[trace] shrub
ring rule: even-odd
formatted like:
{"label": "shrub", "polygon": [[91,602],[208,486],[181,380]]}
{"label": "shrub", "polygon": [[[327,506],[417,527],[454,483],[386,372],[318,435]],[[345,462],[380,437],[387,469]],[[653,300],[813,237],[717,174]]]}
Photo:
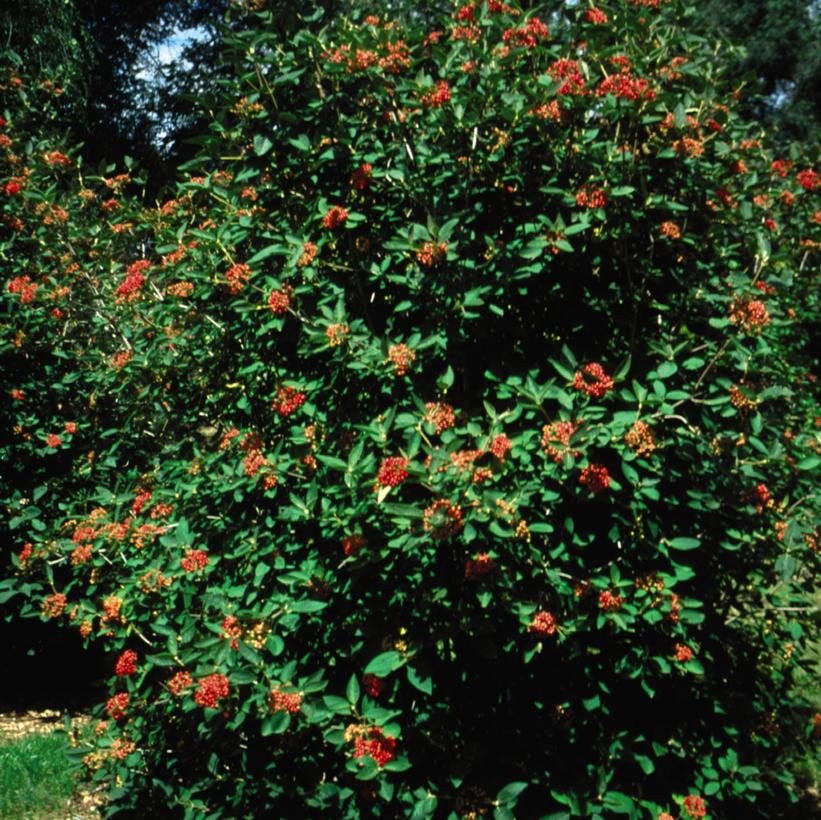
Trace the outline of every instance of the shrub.
{"label": "shrub", "polygon": [[111,715],[83,759],[96,780],[111,782],[115,809],[167,816],[513,816],[749,816],[779,816],[795,790],[778,761],[809,730],[811,715],[790,684],[805,636],[805,600],[817,563],[818,406],[809,337],[817,318],[818,176],[802,156],[773,157],[762,135],[733,114],[739,92],[723,87],[705,43],[679,29],[679,5],[631,1],[524,13],[500,2],[471,3],[446,14],[340,18],[324,28],[318,11],[287,44],[271,35],[271,12],[234,8],[224,50],[234,78],[221,84],[200,158],[184,170],[173,197],[153,208],[140,202],[138,172],[94,174],[33,115],[34,98],[50,89],[10,78],[3,166],[8,281],[3,294],[3,388],[11,400],[10,437],[2,452],[14,475],[5,501],[18,545],[2,594],[26,615],[52,618],[111,648]]}

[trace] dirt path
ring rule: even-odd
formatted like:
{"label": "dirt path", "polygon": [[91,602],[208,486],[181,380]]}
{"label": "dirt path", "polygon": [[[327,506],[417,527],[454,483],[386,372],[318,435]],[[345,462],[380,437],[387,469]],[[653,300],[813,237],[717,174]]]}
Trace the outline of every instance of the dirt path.
{"label": "dirt path", "polygon": [[[45,710],[30,710],[23,712],[10,712],[0,713],[0,738],[13,740],[35,733],[47,734],[54,730],[63,728],[63,713],[56,710],[47,709]],[[72,722],[76,727],[81,728],[90,722],[90,716],[82,714],[70,714]]]}

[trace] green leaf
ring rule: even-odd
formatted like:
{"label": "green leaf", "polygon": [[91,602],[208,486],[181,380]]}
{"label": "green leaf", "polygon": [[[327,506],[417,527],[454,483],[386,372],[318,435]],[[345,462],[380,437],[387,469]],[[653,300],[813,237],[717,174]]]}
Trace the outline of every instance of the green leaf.
{"label": "green leaf", "polygon": [[627,814],[632,816],[636,816],[636,805],[633,799],[624,793],[616,791],[610,791],[605,794],[603,801],[603,806],[616,814]]}
{"label": "green leaf", "polygon": [[365,674],[372,674],[378,677],[386,677],[391,673],[402,666],[406,662],[398,651],[388,651],[381,654],[372,659],[364,670]]}
{"label": "green leaf", "polygon": [[360,694],[360,687],[356,675],[352,675],[346,687],[346,696],[350,704],[355,704],[358,702]]}
{"label": "green leaf", "polygon": [[437,805],[437,797],[432,794],[428,794],[415,804],[413,812],[410,817],[410,820],[423,820],[434,815]]}
{"label": "green leaf", "polygon": [[503,787],[496,795],[495,802],[504,805],[514,805],[519,795],[526,789],[529,783],[521,781],[514,781]]}
{"label": "green leaf", "polygon": [[351,710],[351,704],[347,699],[332,695],[323,695],[323,701],[325,705],[331,712],[339,714],[350,714]]}
{"label": "green leaf", "polygon": [[571,382],[573,381],[575,375],[573,371],[555,359],[551,358],[547,359],[559,375],[563,377],[566,381]]}
{"label": "green leaf", "polygon": [[301,613],[310,613],[319,611],[328,606],[327,602],[316,601],[315,600],[304,600],[293,602],[288,605],[288,609],[292,612]]}
{"label": "green leaf", "polygon": [[383,503],[382,508],[390,514],[406,518],[418,519],[423,517],[424,512],[421,508],[406,504],[392,503]]}
{"label": "green leaf", "polygon": [[359,758],[355,761],[350,761],[356,765],[356,778],[360,780],[371,780],[378,776],[379,772],[379,767],[375,760],[367,754],[366,756]]}
{"label": "green leaf", "polygon": [[432,678],[429,676],[422,677],[413,666],[407,665],[407,680],[417,689],[428,695],[432,694],[433,688]]}
{"label": "green leaf", "polygon": [[698,548],[702,542],[699,539],[690,537],[678,537],[670,540],[668,543],[671,548],[682,551],[692,550]]}
{"label": "green leaf", "polygon": [[262,736],[268,736],[272,734],[278,734],[286,731],[290,724],[290,715],[286,712],[279,712],[274,715],[265,719],[262,724],[261,731]]}
{"label": "green leaf", "polygon": [[309,137],[305,133],[296,138],[289,139],[290,144],[302,152],[308,152],[311,148],[311,143]]}
{"label": "green leaf", "polygon": [[253,144],[254,150],[257,156],[261,156],[267,153],[272,148],[273,144],[267,137],[261,135],[257,135],[254,137]]}
{"label": "green leaf", "polygon": [[279,244],[270,244],[265,247],[252,256],[251,258],[247,260],[247,264],[252,266],[283,250],[282,246]]}

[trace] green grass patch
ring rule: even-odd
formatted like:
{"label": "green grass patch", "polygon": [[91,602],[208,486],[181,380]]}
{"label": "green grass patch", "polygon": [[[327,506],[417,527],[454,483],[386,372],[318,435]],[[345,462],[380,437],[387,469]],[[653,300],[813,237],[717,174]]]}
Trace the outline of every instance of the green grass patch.
{"label": "green grass patch", "polygon": [[[811,713],[821,713],[821,638],[817,637],[809,642],[803,659],[804,665],[802,669],[796,676],[796,685],[809,705]],[[821,760],[818,753],[819,743],[817,739],[811,738],[800,747],[793,769],[801,784],[817,795],[821,791]],[[821,591],[815,593],[812,603],[816,608],[813,620],[815,636],[821,635]]]}
{"label": "green grass patch", "polygon": [[73,793],[76,785],[68,756],[69,744],[67,735],[56,733],[45,735],[31,735],[18,739],[5,739],[0,736],[0,817],[6,820],[14,820],[39,817],[62,808]]}

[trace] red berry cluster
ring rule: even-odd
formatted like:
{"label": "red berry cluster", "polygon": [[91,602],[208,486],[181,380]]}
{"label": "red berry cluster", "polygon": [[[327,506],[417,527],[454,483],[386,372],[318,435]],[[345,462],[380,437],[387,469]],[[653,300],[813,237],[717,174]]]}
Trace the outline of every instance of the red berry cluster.
{"label": "red berry cluster", "polygon": [[439,402],[431,403],[426,404],[426,412],[425,421],[433,425],[435,429],[436,434],[440,434],[445,430],[455,427],[455,417],[453,408],[447,404]]}
{"label": "red berry cluster", "polygon": [[675,646],[675,653],[674,657],[677,662],[684,663],[691,661],[693,658],[693,652],[691,648],[678,642]]}
{"label": "red berry cluster", "polygon": [[131,510],[133,516],[139,515],[147,502],[151,500],[152,496],[152,491],[141,491],[136,494]]}
{"label": "red berry cluster", "polygon": [[311,242],[305,242],[303,245],[303,252],[298,260],[298,264],[300,267],[304,267],[310,264],[316,256],[318,251],[318,246]]}
{"label": "red berry cluster", "polygon": [[407,479],[409,474],[407,470],[408,464],[408,459],[401,457],[389,457],[384,459],[380,467],[377,477],[377,485],[381,487],[395,487]]}
{"label": "red berry cluster", "polygon": [[274,403],[274,410],[283,418],[289,416],[299,408],[306,400],[306,395],[293,387],[285,386],[278,389],[276,401]]}
{"label": "red berry cluster", "polygon": [[125,677],[136,673],[137,669],[137,655],[135,651],[130,649],[124,651],[117,660],[115,666],[115,674],[119,677]]}
{"label": "red berry cluster", "polygon": [[[613,379],[606,374],[600,363],[591,363],[584,366],[583,371],[577,371],[574,377],[573,386],[575,389],[581,391],[594,398],[601,398],[613,388]],[[589,377],[593,381],[588,381],[585,377]]]}
{"label": "red berry cluster", "polygon": [[507,454],[512,448],[512,442],[506,435],[500,434],[495,437],[488,448],[490,453],[500,461],[504,461]]}
{"label": "red berry cluster", "polygon": [[542,635],[551,636],[556,634],[557,626],[555,618],[550,612],[544,611],[539,611],[534,615],[529,627],[529,631]]}
{"label": "red berry cluster", "polygon": [[226,272],[225,277],[229,287],[229,291],[234,295],[242,291],[245,285],[252,275],[252,269],[246,264],[235,264]]}
{"label": "red berry cluster", "polygon": [[585,16],[588,22],[595,24],[602,24],[607,23],[609,19],[606,13],[595,7],[592,7],[586,11]]}
{"label": "red berry cluster", "polygon": [[213,708],[217,708],[219,701],[229,696],[229,682],[226,676],[218,673],[214,673],[200,680],[198,690],[194,696],[196,703],[202,707]]}
{"label": "red berry cluster", "polygon": [[369,755],[381,767],[395,758],[396,741],[393,737],[385,735],[380,727],[368,727],[352,725],[345,732],[346,739],[354,741],[354,747],[353,758],[359,758]]}
{"label": "red berry cluster", "polygon": [[188,573],[192,573],[203,569],[208,565],[209,561],[208,553],[205,550],[188,550],[181,560],[181,566],[184,571]]}
{"label": "red berry cluster", "polygon": [[34,301],[39,285],[31,280],[28,275],[16,277],[8,282],[7,289],[9,293],[19,294],[21,304],[29,304]]}
{"label": "red berry cluster", "polygon": [[287,312],[290,306],[290,297],[288,291],[284,290],[275,290],[270,293],[268,300],[268,305],[271,311],[276,315],[282,315]]}
{"label": "red berry cluster", "polygon": [[90,560],[93,550],[92,545],[81,545],[73,550],[71,556],[71,562],[73,566],[79,566],[85,564]]}
{"label": "red berry cluster", "polygon": [[640,421],[636,421],[631,428],[625,435],[625,442],[630,449],[640,456],[650,455],[656,448],[656,444],[650,427],[644,422]]}
{"label": "red berry cluster", "polygon": [[21,567],[25,567],[26,563],[29,561],[32,556],[33,552],[33,545],[30,543],[26,543],[23,547],[18,555],[18,560],[21,566]]}
{"label": "red berry cluster", "polygon": [[675,593],[671,593],[670,606],[670,611],[667,616],[671,623],[678,623],[680,615],[681,607],[679,596]]}
{"label": "red berry cluster", "polygon": [[333,206],[324,214],[322,222],[324,227],[328,229],[335,229],[344,223],[348,216],[348,211],[344,207],[338,206]]}
{"label": "red berry cluster", "polygon": [[303,700],[303,694],[299,692],[283,692],[279,686],[275,686],[271,691],[269,697],[269,703],[270,707],[273,712],[285,712],[291,714],[295,714],[300,711]]}
{"label": "red berry cluster", "polygon": [[440,108],[451,99],[451,93],[449,85],[446,81],[439,81],[433,90],[423,95],[421,99],[422,106],[425,108]]}
{"label": "red berry cluster", "polygon": [[460,506],[452,504],[448,499],[438,499],[423,512],[423,524],[424,530],[430,532],[434,539],[441,540],[448,538],[456,534],[463,527],[463,520]]}
{"label": "red berry cluster", "polygon": [[237,617],[233,615],[230,615],[225,617],[222,623],[222,638],[229,640],[232,649],[238,649],[238,641],[242,634],[242,627]]}
{"label": "red berry cluster", "polygon": [[373,698],[377,698],[381,695],[385,688],[386,682],[384,679],[373,674],[368,673],[363,676],[363,685],[367,694]]}
{"label": "red berry cluster", "polygon": [[598,599],[598,604],[600,609],[606,612],[617,611],[621,608],[624,602],[624,598],[620,595],[611,593],[609,590],[601,592]]}
{"label": "red berry cluster", "polygon": [[100,618],[103,623],[112,623],[124,621],[121,612],[123,601],[119,596],[110,595],[105,598],[103,602],[104,615]]}
{"label": "red berry cluster", "polygon": [[628,73],[620,73],[607,76],[600,83],[596,91],[597,96],[613,95],[619,98],[634,101],[645,99],[651,101],[655,99],[656,93],[646,79],[636,77]]}
{"label": "red berry cluster", "polygon": [[495,560],[487,553],[478,553],[472,559],[468,559],[465,564],[465,579],[469,581],[476,581],[492,572],[496,566]]}
{"label": "red berry cluster", "polygon": [[756,509],[759,514],[763,512],[765,508],[772,507],[773,503],[769,489],[764,483],[759,483],[756,487],[754,493],[754,504]]}
{"label": "red berry cluster", "polygon": [[679,239],[681,236],[681,230],[677,223],[670,221],[665,221],[660,224],[660,231],[662,235],[670,239]]}
{"label": "red berry cluster", "polygon": [[407,374],[416,357],[415,352],[404,343],[390,345],[388,352],[388,359],[393,363],[396,375],[401,377]]}
{"label": "red berry cluster", "polygon": [[544,425],[542,429],[541,446],[546,455],[557,464],[561,463],[565,456],[575,457],[579,455],[579,451],[573,450],[570,446],[570,439],[578,428],[572,421],[557,421],[548,425]]}
{"label": "red berry cluster", "polygon": [[784,179],[793,166],[792,161],[781,159],[776,159],[771,164],[771,172],[776,175]]}
{"label": "red berry cluster", "polygon": [[105,707],[107,712],[112,719],[116,721],[120,720],[125,717],[127,708],[129,701],[129,695],[126,693],[119,693],[110,698],[107,702]]}
{"label": "red berry cluster", "polygon": [[607,198],[606,193],[601,189],[588,185],[581,188],[576,195],[576,204],[580,207],[591,209],[605,208],[607,204]]}
{"label": "red berry cluster", "polygon": [[704,799],[696,795],[688,795],[683,802],[683,808],[691,818],[701,818],[706,816],[707,811]]}
{"label": "red berry cluster", "polygon": [[168,681],[167,686],[172,695],[176,697],[180,695],[182,691],[193,685],[193,679],[189,672],[185,671],[179,671]]}
{"label": "red berry cluster", "polygon": [[56,618],[62,615],[67,605],[67,599],[64,593],[56,593],[44,598],[42,605],[42,613],[47,618]]}
{"label": "red berry cluster", "polygon": [[140,291],[145,281],[145,277],[144,272],[148,270],[151,266],[150,262],[144,259],[140,259],[131,264],[128,268],[126,275],[121,283],[116,289],[114,294],[115,302],[132,302],[138,299]]}
{"label": "red berry cluster", "polygon": [[587,487],[592,492],[596,494],[608,488],[610,484],[610,477],[607,468],[602,465],[596,464],[591,464],[582,470],[579,481],[582,485]]}
{"label": "red berry cluster", "polygon": [[416,253],[417,260],[423,267],[430,268],[434,267],[446,258],[448,247],[446,243],[442,242],[441,243],[425,242],[422,246]]}
{"label": "red berry cluster", "polygon": [[261,450],[255,448],[249,450],[246,455],[243,462],[243,467],[244,473],[247,477],[252,478],[258,474],[261,468],[268,464],[267,459]]}
{"label": "red berry cluster", "polygon": [[363,163],[353,171],[350,181],[351,186],[357,190],[363,190],[366,188],[371,177],[372,169],[372,165],[369,163]]}
{"label": "red berry cluster", "polygon": [[335,323],[329,325],[326,329],[325,334],[330,347],[335,347],[343,345],[350,331],[347,325],[340,323]]}
{"label": "red berry cluster", "polygon": [[580,96],[587,93],[585,86],[585,79],[580,69],[578,61],[562,58],[553,62],[548,68],[546,74],[559,84],[555,92],[559,96],[570,95]]}
{"label": "red berry cluster", "polygon": [[349,557],[357,554],[368,542],[362,534],[353,534],[343,539],[343,549],[345,556]]}
{"label": "red berry cluster", "polygon": [[801,186],[807,191],[811,191],[819,185],[819,177],[818,173],[811,169],[804,169],[798,173],[796,178]]}
{"label": "red berry cluster", "polygon": [[44,152],[44,158],[45,162],[52,167],[58,166],[67,167],[71,167],[72,163],[71,159],[61,152],[57,151],[53,151],[49,152]]}
{"label": "red berry cluster", "polygon": [[549,31],[546,25],[538,18],[534,16],[527,22],[526,26],[507,29],[502,36],[503,42],[513,46],[528,48],[535,48],[539,41],[549,37]]}
{"label": "red berry cluster", "polygon": [[770,323],[770,317],[766,307],[760,300],[744,299],[739,299],[732,302],[730,308],[730,322],[737,325],[746,332],[756,332]]}

